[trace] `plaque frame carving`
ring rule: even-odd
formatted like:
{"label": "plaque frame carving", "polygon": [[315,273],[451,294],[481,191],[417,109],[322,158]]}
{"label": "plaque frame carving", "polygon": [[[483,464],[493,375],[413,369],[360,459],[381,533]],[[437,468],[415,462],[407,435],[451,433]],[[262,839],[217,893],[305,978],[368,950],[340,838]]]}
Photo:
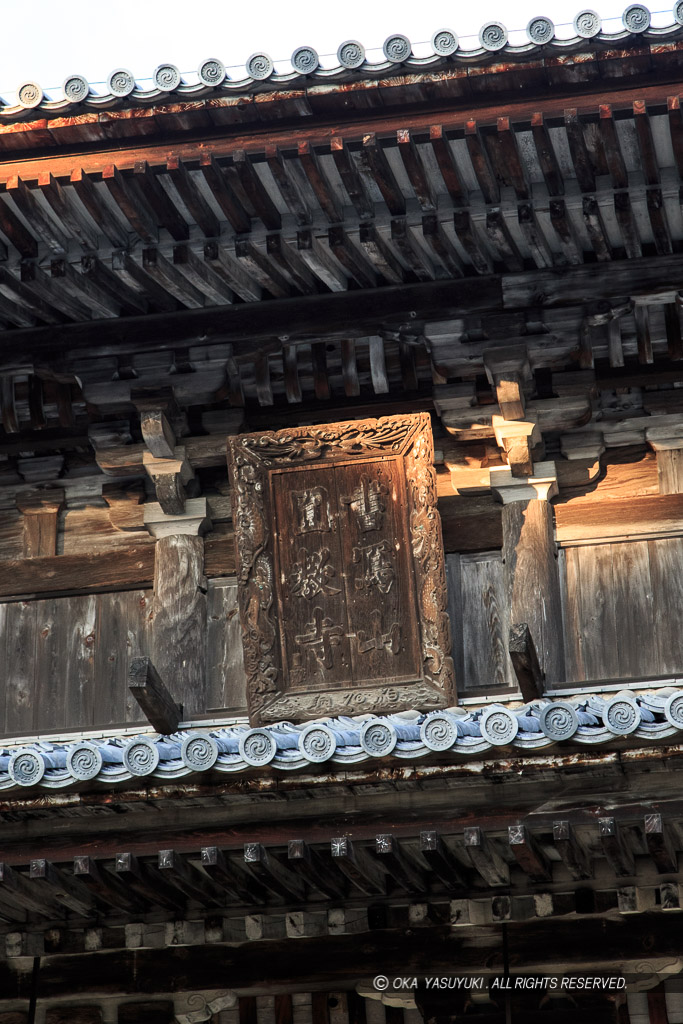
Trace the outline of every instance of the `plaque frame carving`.
{"label": "plaque frame carving", "polygon": [[[429,711],[449,706],[455,701],[455,681],[450,649],[450,629],[441,524],[437,508],[436,481],[433,465],[433,441],[429,413],[418,413],[234,436],[228,439],[228,464],[233,492],[233,518],[236,552],[239,610],[242,630],[249,716],[253,726],[284,720],[304,721],[328,716],[394,712],[410,709]],[[269,474],[274,470],[332,462],[366,461],[383,455],[403,459],[407,499],[406,517],[417,602],[422,673],[410,682],[389,682],[324,690],[313,682],[310,691],[288,690],[283,681],[276,596],[274,519]]]}

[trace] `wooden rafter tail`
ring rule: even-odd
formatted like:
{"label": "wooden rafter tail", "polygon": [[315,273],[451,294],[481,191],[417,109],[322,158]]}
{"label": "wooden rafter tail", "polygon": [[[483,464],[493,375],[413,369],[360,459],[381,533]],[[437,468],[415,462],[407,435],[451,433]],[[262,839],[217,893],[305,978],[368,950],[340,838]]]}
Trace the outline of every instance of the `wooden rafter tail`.
{"label": "wooden rafter tail", "polygon": [[482,830],[476,826],[467,826],[464,831],[464,845],[473,866],[488,885],[495,887],[509,885],[510,879],[508,865]]}
{"label": "wooden rafter tail", "polygon": [[295,899],[300,900],[304,898],[306,888],[303,879],[280,861],[273,853],[269,852],[259,843],[246,843],[244,849],[244,861],[247,868],[261,884],[279,896],[287,900]]}
{"label": "wooden rafter tail", "polygon": [[175,702],[148,657],[139,657],[132,660],[129,672],[129,689],[138,702],[143,712],[152,726],[163,735],[173,734],[182,720],[182,707]]}
{"label": "wooden rafter tail", "polygon": [[154,865],[144,864],[131,852],[118,852],[115,858],[115,870],[116,876],[129,890],[148,904],[177,912],[185,907],[186,898],[176,890],[169,886]]}
{"label": "wooden rafter tail", "polygon": [[162,878],[173,888],[190,900],[197,902],[200,906],[211,907],[222,906],[224,901],[219,888],[215,886],[211,880],[181,855],[172,849],[159,850],[157,867]]}
{"label": "wooden rafter tail", "polygon": [[324,895],[331,899],[338,899],[344,895],[346,886],[343,879],[335,876],[321,856],[303,840],[291,840],[288,844],[288,866],[296,873],[300,874],[307,884],[313,887]]}
{"label": "wooden rafter tail", "polygon": [[553,838],[554,846],[571,877],[577,881],[593,878],[593,868],[585,846],[570,822],[566,820],[553,821]]}
{"label": "wooden rafter tail", "polygon": [[206,238],[218,238],[221,231],[220,222],[204,197],[182,160],[174,154],[167,159],[166,170],[182,201]]}
{"label": "wooden rafter tail", "polygon": [[161,184],[158,176],[150,167],[147,161],[135,161],[133,179],[139,189],[159,225],[165,228],[176,242],[188,241],[189,237],[189,226]]}
{"label": "wooden rafter tail", "polygon": [[449,891],[456,891],[465,885],[461,867],[451,852],[442,836],[435,830],[428,830],[420,833],[420,853],[429,866],[431,871]]}

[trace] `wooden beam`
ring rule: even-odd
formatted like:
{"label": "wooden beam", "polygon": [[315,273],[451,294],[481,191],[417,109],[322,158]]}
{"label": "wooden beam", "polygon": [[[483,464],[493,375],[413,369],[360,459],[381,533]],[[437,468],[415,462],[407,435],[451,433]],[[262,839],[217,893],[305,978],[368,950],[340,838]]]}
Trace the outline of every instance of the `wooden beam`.
{"label": "wooden beam", "polygon": [[179,156],[173,154],[168,157],[166,164],[166,169],[182,201],[206,238],[217,238],[220,234],[220,223],[218,219]]}
{"label": "wooden beam", "polygon": [[5,184],[6,192],[13,200],[19,210],[30,225],[42,238],[52,253],[59,256],[68,252],[69,244],[68,238],[51,216],[46,213],[22,178],[17,175],[10,175]]}
{"label": "wooden beam", "polygon": [[374,224],[369,222],[361,222],[359,229],[359,239],[361,247],[375,270],[389,283],[401,283],[405,278],[405,272],[401,264]]}
{"label": "wooden beam", "polygon": [[361,250],[356,247],[341,226],[334,226],[329,229],[328,238],[331,252],[334,257],[356,282],[362,288],[374,289],[378,279],[376,272]]}
{"label": "wooden beam", "polygon": [[207,264],[218,276],[222,277],[229,286],[242,299],[246,302],[259,302],[262,292],[260,284],[256,281],[244,270],[239,261],[230,256],[217,241],[206,241],[204,248],[204,260]]}
{"label": "wooden beam", "polygon": [[98,242],[97,237],[82,215],[71,194],[60,185],[49,170],[45,170],[38,176],[38,187],[58,221],[66,227],[85,252],[95,252],[98,248]]}
{"label": "wooden beam", "polygon": [[676,874],[678,870],[677,855],[670,830],[663,821],[661,814],[652,813],[645,815],[644,824],[645,840],[649,855],[653,861],[659,874]]}
{"label": "wooden beam", "polygon": [[449,891],[456,891],[462,888],[465,884],[460,866],[456,861],[441,835],[435,830],[428,830],[420,833],[420,854],[428,864],[432,873],[436,875],[442,885]]}
{"label": "wooden beam", "polygon": [[332,224],[339,223],[343,220],[343,208],[333,190],[325,174],[314,148],[306,141],[299,141],[297,150],[298,158],[306,177],[327,220]]}
{"label": "wooden beam", "polygon": [[332,257],[326,246],[309,230],[297,232],[297,250],[302,261],[322,284],[326,286],[330,291],[345,291],[348,287],[348,277],[336,260]]}
{"label": "wooden beam", "polygon": [[599,819],[599,834],[602,850],[617,877],[630,877],[635,875],[635,858],[632,850],[626,846],[621,833],[619,825],[614,817],[604,817]]}
{"label": "wooden beam", "polygon": [[248,869],[258,880],[261,884],[286,900],[301,900],[305,897],[306,888],[303,879],[289,868],[284,866],[273,854],[268,852],[261,843],[245,843],[244,848],[244,860]]}
{"label": "wooden beam", "polygon": [[202,867],[213,880],[225,890],[228,895],[237,900],[248,904],[257,903],[264,903],[269,897],[265,889],[253,878],[240,868],[218,848],[214,846],[202,847],[201,854]]}
{"label": "wooden beam", "polygon": [[38,891],[45,893],[48,899],[56,902],[78,916],[91,916],[95,908],[95,903],[87,887],[73,876],[70,876],[46,859],[40,858],[31,860],[30,864],[29,877]]}
{"label": "wooden beam", "polygon": [[511,127],[510,117],[505,116],[497,118],[497,135],[489,140],[495,145],[499,159],[499,163],[505,179],[514,189],[518,200],[528,200],[530,196],[530,189],[520,155],[515,132]]}
{"label": "wooden beam", "polygon": [[0,597],[30,596],[64,592],[95,592],[103,590],[115,590],[149,586],[154,575],[154,545],[148,544],[119,550],[109,554],[97,554],[80,553],[76,555],[41,556],[25,560],[3,560],[0,564]]}
{"label": "wooden beam", "polygon": [[456,236],[467,253],[474,268],[478,274],[487,275],[492,274],[492,263],[489,254],[482,246],[468,210],[455,210],[454,215],[454,227]]}
{"label": "wooden beam", "polygon": [[606,262],[612,259],[612,250],[597,200],[594,196],[583,196],[583,220],[598,262]]}
{"label": "wooden beam", "polygon": [[276,146],[267,145],[265,153],[267,164],[282,196],[299,227],[310,225],[312,221],[312,216],[307,201],[297,180],[290,172],[289,163]]}
{"label": "wooden beam", "polygon": [[130,226],[143,242],[154,244],[158,243],[158,225],[153,211],[140,194],[118,169],[114,163],[108,165],[103,169],[102,178],[119,210]]}
{"label": "wooden beam", "polygon": [[180,307],[176,299],[145,271],[135,259],[126,252],[114,252],[112,256],[112,272],[128,287],[139,294],[143,300],[147,302],[157,310],[167,312],[175,311]]}
{"label": "wooden beam", "polygon": [[510,885],[509,867],[480,828],[476,826],[469,826],[464,829],[464,846],[474,867],[487,884],[493,887]]}
{"label": "wooden beam", "polygon": [[581,122],[576,108],[569,108],[564,111],[565,128],[571,157],[580,190],[584,193],[594,193],[596,188],[595,175],[590,155],[587,147]]}
{"label": "wooden beam", "polygon": [[109,209],[103,198],[98,192],[96,185],[90,176],[83,168],[77,167],[70,173],[70,183],[76,195],[101,232],[109,241],[112,245],[118,248],[125,248],[128,242],[128,232],[121,222]]}
{"label": "wooden beam", "polygon": [[553,836],[554,846],[571,877],[577,881],[593,878],[592,866],[585,847],[578,837],[571,823],[566,820],[553,821]]}
{"label": "wooden beam", "polygon": [[235,239],[235,254],[245,271],[263,288],[270,292],[273,296],[282,298],[290,295],[291,290],[288,281],[254,243],[246,239]]}
{"label": "wooden beam", "polygon": [[145,912],[146,905],[130,893],[117,877],[105,868],[101,868],[95,860],[88,855],[76,855],[73,862],[73,870],[74,876],[89,889],[94,897],[101,903],[115,910],[123,909],[129,912],[136,913]]}
{"label": "wooden beam", "polygon": [[405,214],[406,204],[404,196],[392,170],[381,143],[375,133],[369,133],[363,136],[361,152],[361,170],[367,182],[373,182],[379,189],[392,216],[401,216]]}
{"label": "wooden beam", "polygon": [[375,852],[378,859],[391,879],[403,890],[410,893],[422,893],[426,890],[425,876],[408,857],[403,850],[398,840],[392,834],[381,834],[376,837],[375,844]]}
{"label": "wooden beam", "polygon": [[234,298],[233,291],[223,276],[215,270],[210,262],[197,256],[192,248],[186,244],[175,245],[173,251],[173,266],[179,270],[193,288],[204,296],[205,304],[222,305],[230,305]]}
{"label": "wooden beam", "polygon": [[629,195],[626,191],[614,194],[614,201],[615,215],[618,222],[623,244],[628,259],[639,259],[642,255],[642,249],[640,235],[632,208]]}
{"label": "wooden beam", "polygon": [[429,213],[422,217],[422,231],[424,239],[442,264],[447,275],[457,277],[464,276],[463,264],[455,246],[445,231],[443,226],[436,214]]}
{"label": "wooden beam", "polygon": [[599,104],[599,120],[598,124],[607,162],[612,180],[612,184],[615,189],[628,189],[628,176],[614,119],[612,113],[612,107],[608,104]]}
{"label": "wooden beam", "polygon": [[139,657],[132,660],[129,670],[129,689],[153,728],[163,735],[175,733],[183,717],[182,705],[176,703],[152,663],[148,657]]}
{"label": "wooden beam", "polygon": [[527,622],[510,626],[508,645],[508,650],[513,668],[524,701],[531,701],[543,695],[544,675],[539,664],[535,645]]}
{"label": "wooden beam", "polygon": [[147,903],[174,911],[183,910],[186,902],[184,897],[168,885],[154,866],[150,864],[143,864],[132,852],[118,852],[115,858],[115,870],[116,876],[129,889]]}
{"label": "wooden beam", "polygon": [[370,198],[362,178],[357,169],[352,156],[347,147],[343,138],[333,136],[330,140],[331,153],[337,170],[348,195],[361,220],[374,217],[374,204]]}
{"label": "wooden beam", "polygon": [[536,646],[540,667],[549,686],[565,680],[561,614],[560,587],[557,565],[552,506],[546,500],[512,501],[503,507],[503,552],[505,581],[510,618],[512,624],[527,623]]}
{"label": "wooden beam", "polygon": [[302,878],[325,896],[331,899],[338,899],[344,895],[345,887],[343,879],[334,876],[320,855],[307,843],[303,840],[291,840],[288,844],[288,866],[296,873],[300,874]]}
{"label": "wooden beam", "polygon": [[421,209],[424,212],[434,211],[437,207],[437,198],[421,156],[409,129],[399,129],[396,134],[398,149],[405,169]]}
{"label": "wooden beam", "polygon": [[648,306],[639,303],[635,305],[634,314],[638,352],[638,362],[641,364],[652,364],[654,360]]}
{"label": "wooden beam", "polygon": [[404,218],[394,218],[391,222],[391,237],[392,247],[399,253],[401,258],[418,280],[426,281],[434,279],[435,274],[433,265],[418,242],[411,228]]}
{"label": "wooden beam", "polygon": [[429,142],[444,183],[455,206],[462,206],[466,201],[466,192],[463,187],[455,159],[443,126],[439,125],[430,125],[429,130]]}
{"label": "wooden beam", "polygon": [[510,848],[518,864],[532,881],[550,881],[552,877],[551,866],[546,856],[528,829],[525,825],[514,825],[508,827],[508,840]]}
{"label": "wooden beam", "polygon": [[[0,230],[11,244],[16,248],[20,256],[26,258],[37,258],[39,249],[38,242],[33,234],[16,215],[13,209],[3,196],[0,196]],[[3,243],[3,255],[7,251]]]}
{"label": "wooden beam", "polygon": [[369,855],[364,849],[355,846],[348,837],[338,837],[331,840],[331,851],[333,863],[337,866],[356,888],[366,895],[386,895],[386,875],[375,861],[371,860]]}
{"label": "wooden beam", "polygon": [[256,171],[247,153],[243,150],[235,150],[232,155],[232,167],[242,188],[257,216],[269,230],[281,230],[281,216]]}
{"label": "wooden beam", "polygon": [[159,850],[158,857],[158,869],[161,876],[169,885],[183,894],[186,898],[206,907],[223,906],[224,898],[219,889],[204,875],[189,862],[173,849]]}
{"label": "wooden beam", "polygon": [[659,168],[650,121],[645,101],[636,99],[633,103],[633,116],[640,153],[640,165],[642,169],[646,185],[657,185],[661,182]]}
{"label": "wooden beam", "polygon": [[298,250],[293,247],[279,234],[271,234],[266,236],[266,246],[267,254],[285,278],[298,291],[306,295],[314,294],[320,291],[317,281],[300,255]]}
{"label": "wooden beam", "polygon": [[174,263],[170,262],[158,248],[148,247],[142,250],[142,265],[144,272],[156,281],[163,289],[176,297],[186,308],[194,309],[203,307],[206,302],[205,297],[177,268]]}
{"label": "wooden beam", "polygon": [[583,253],[573,225],[569,217],[564,199],[551,199],[549,206],[550,217],[552,225],[561,243],[562,251],[566,262],[570,265],[579,265],[583,263]]}
{"label": "wooden beam", "polygon": [[135,163],[133,179],[155,216],[157,223],[166,229],[175,241],[186,241],[189,237],[189,226],[182,216],[161,184],[158,176],[154,172],[147,161],[142,160]]}
{"label": "wooden beam", "polygon": [[486,204],[500,203],[500,189],[477,123],[473,118],[465,123],[465,140],[477,181]]}
{"label": "wooden beam", "polygon": [[121,275],[116,274],[112,269],[95,255],[90,254],[82,256],[80,264],[81,276],[87,281],[91,282],[102,292],[109,295],[118,305],[122,315],[146,314],[149,304],[145,296],[138,290],[128,285]]}
{"label": "wooden beam", "polygon": [[24,492],[17,497],[16,506],[23,516],[23,533],[24,557],[28,559],[43,556],[55,556],[57,545],[58,515],[65,502],[65,494],[62,488],[53,488],[40,491]]}
{"label": "wooden beam", "polygon": [[251,229],[251,218],[236,194],[227,175],[212,153],[207,151],[203,151],[200,155],[200,169],[214,198],[237,234],[249,233]]}

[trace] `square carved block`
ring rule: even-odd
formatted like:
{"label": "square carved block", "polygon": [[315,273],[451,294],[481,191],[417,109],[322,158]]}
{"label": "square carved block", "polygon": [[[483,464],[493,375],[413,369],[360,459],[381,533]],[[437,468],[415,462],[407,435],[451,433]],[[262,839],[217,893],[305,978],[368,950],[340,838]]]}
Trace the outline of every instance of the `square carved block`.
{"label": "square carved block", "polygon": [[250,718],[254,725],[283,720],[302,721],[319,717],[443,708],[455,700],[441,526],[437,510],[430,416],[425,413],[229,437],[228,458],[232,484],[239,599]]}

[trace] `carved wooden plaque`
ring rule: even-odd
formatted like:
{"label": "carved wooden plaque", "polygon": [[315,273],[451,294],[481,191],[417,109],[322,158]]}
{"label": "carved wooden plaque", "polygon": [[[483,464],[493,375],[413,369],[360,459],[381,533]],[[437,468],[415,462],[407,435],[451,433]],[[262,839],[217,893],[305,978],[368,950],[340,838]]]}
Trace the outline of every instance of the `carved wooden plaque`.
{"label": "carved wooden plaque", "polygon": [[412,708],[427,710],[446,706],[455,700],[441,526],[437,510],[430,416],[424,413],[230,437],[228,455],[233,491],[233,515],[237,553],[239,600],[250,716],[254,725],[286,719],[297,721],[331,715],[389,712]]}

